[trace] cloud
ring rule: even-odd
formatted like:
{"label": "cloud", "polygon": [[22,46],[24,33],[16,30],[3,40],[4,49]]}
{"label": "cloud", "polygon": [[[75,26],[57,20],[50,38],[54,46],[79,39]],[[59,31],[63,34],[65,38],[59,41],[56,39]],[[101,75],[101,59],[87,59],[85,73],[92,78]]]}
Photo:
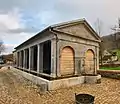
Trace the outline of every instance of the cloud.
{"label": "cloud", "polygon": [[11,11],[7,12],[9,13],[4,14],[0,14],[0,30],[3,31],[7,30],[8,29],[16,29],[22,27],[23,27],[23,26],[20,20],[20,14],[15,10]]}
{"label": "cloud", "polygon": [[12,11],[8,11],[8,13],[0,14],[0,32],[6,32],[10,33],[8,32],[12,33],[13,31],[13,33],[28,32],[33,32],[38,30],[39,29],[35,29],[37,28],[33,26],[30,26],[26,23],[31,21],[30,20],[28,17],[27,20],[24,20],[23,17],[23,13],[20,13],[22,12],[18,9],[14,8]]}
{"label": "cloud", "polygon": [[73,19],[86,18],[91,25],[95,28],[95,23],[98,17],[103,23],[103,29],[102,31],[103,35],[109,34],[111,31],[111,27],[113,27],[117,22],[118,17],[119,17],[120,8],[119,6],[120,2],[119,0],[113,1],[115,0],[108,1],[110,0],[90,0],[92,1],[84,0],[69,0],[69,3],[68,0],[57,0],[53,2],[52,6],[49,10],[45,11],[44,10],[42,14],[40,11],[39,16],[40,14],[39,18],[44,22],[42,23],[49,24],[53,24],[59,22],[71,20]]}
{"label": "cloud", "polygon": [[38,29],[33,27],[34,28],[30,27],[32,28],[20,28],[12,30],[7,30],[7,32],[11,34],[21,33],[25,32],[23,33],[33,33],[37,31],[38,31]]}
{"label": "cloud", "polygon": [[[15,8],[13,9],[12,10],[5,13],[1,13],[0,16],[0,39],[4,42],[6,49],[4,53],[8,53],[13,51],[14,47],[16,44],[20,44],[22,42],[26,40],[32,36],[37,32],[35,31],[39,31],[37,29],[33,27],[33,28],[29,26],[27,28],[26,20],[25,22],[23,18],[22,20],[23,15],[19,9]],[[12,46],[10,45],[7,44],[12,44]]]}
{"label": "cloud", "polygon": [[21,8],[23,10],[27,10],[31,12],[36,12],[41,11],[48,10],[48,7],[49,9],[52,5],[55,0],[53,0],[53,2],[49,2],[48,4],[48,0],[0,0],[0,11],[1,9],[3,13],[3,10],[5,12],[10,10],[16,7],[19,8]]}
{"label": "cloud", "polygon": [[23,42],[34,35],[34,33],[26,33],[22,32],[20,33],[10,34],[4,33],[1,37],[5,45],[6,44],[17,44],[17,45]]}
{"label": "cloud", "polygon": [[4,44],[5,48],[5,51],[3,53],[5,54],[12,53],[14,47],[18,45],[15,44]]}
{"label": "cloud", "polygon": [[45,27],[49,25],[57,23],[71,20],[75,19],[86,18],[91,25],[95,28],[95,22],[97,19],[98,17],[102,22],[102,31],[103,35],[109,34],[111,32],[110,28],[114,26],[117,22],[117,18],[119,17],[120,8],[119,3],[120,5],[120,1],[119,0],[113,1],[115,0],[108,1],[110,0],[89,0],[91,1],[85,0],[54,0],[50,1],[46,0],[0,0],[0,39],[2,39],[3,40],[5,44],[19,44],[21,43]]}
{"label": "cloud", "polygon": [[[34,35],[35,34],[30,33],[26,33],[22,32],[24,33],[12,34],[10,35],[6,34],[2,35],[2,40],[4,40],[4,43],[3,43],[5,46],[5,51],[2,53],[6,54],[7,52],[7,54],[12,52],[17,45],[25,41]],[[8,44],[7,45],[7,43],[8,43]]]}

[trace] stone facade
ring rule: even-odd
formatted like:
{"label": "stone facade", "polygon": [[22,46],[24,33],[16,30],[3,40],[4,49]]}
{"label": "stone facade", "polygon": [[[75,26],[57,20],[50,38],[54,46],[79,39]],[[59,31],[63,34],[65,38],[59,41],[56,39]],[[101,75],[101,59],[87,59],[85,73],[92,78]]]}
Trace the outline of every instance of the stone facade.
{"label": "stone facade", "polygon": [[[88,49],[92,49],[94,51],[95,55],[95,63],[96,61],[95,65],[96,63],[95,68],[95,75],[96,73],[97,75],[96,70],[99,69],[99,44],[93,41],[85,40],[81,39],[71,36],[67,35],[59,34],[60,35],[59,39],[60,39],[58,42],[59,46],[58,50],[58,54],[60,55],[61,50],[62,52],[63,47],[68,46],[70,46],[74,49],[75,53],[75,69],[76,73],[81,74],[81,71],[84,70],[84,67],[81,66],[81,68],[79,68],[78,61],[81,61],[82,64],[85,58],[85,54]],[[59,56],[58,57],[58,67],[59,65]]]}
{"label": "stone facade", "polygon": [[[65,23],[54,25],[49,27],[36,35],[28,40],[17,47],[15,48],[16,60],[16,66],[17,68],[25,70],[27,72],[36,74],[39,76],[44,77],[42,78],[52,79],[53,81],[52,83],[58,82],[60,81],[55,81],[53,80],[56,79],[67,78],[71,78],[74,76],[83,76],[89,74],[93,76],[93,75],[97,75],[97,69],[99,69],[99,45],[100,39],[99,37],[90,26],[87,22],[86,20],[75,20],[77,21],[73,21]],[[74,65],[74,73],[70,75],[65,74],[67,75],[62,76],[61,73],[61,68],[62,64],[61,60],[63,47],[67,47],[72,49],[74,53],[73,56],[69,56],[62,54],[64,55],[64,59],[62,61],[64,61],[65,69],[62,70],[65,70],[70,71],[71,69],[69,68],[70,64],[70,60],[68,60],[73,58],[72,64]],[[85,77],[81,77],[79,78],[83,78]],[[67,50],[63,51],[66,52]],[[93,57],[90,56],[93,55]]]}

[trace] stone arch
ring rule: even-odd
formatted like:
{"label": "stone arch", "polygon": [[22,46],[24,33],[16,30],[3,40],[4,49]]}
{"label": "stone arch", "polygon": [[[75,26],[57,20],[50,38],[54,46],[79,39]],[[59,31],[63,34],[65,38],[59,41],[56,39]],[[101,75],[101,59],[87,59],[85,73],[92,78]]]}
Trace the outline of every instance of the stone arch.
{"label": "stone arch", "polygon": [[92,49],[88,49],[85,53],[85,74],[94,74],[95,70],[95,54],[93,50]]}
{"label": "stone arch", "polygon": [[60,54],[61,54],[60,61],[60,72],[62,76],[69,75],[73,75],[74,74],[74,70],[75,68],[74,69],[75,65],[75,59],[74,58],[75,54],[74,49],[70,46],[66,46],[64,47],[63,47]]}

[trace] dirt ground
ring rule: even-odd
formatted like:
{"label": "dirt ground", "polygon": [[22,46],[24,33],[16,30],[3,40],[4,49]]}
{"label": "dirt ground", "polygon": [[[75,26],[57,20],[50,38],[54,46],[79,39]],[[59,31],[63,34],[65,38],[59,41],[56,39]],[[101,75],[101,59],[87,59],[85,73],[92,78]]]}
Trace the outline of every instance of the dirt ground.
{"label": "dirt ground", "polygon": [[46,92],[45,94],[41,94],[41,93],[38,86],[35,85],[31,82],[25,79],[15,71],[6,69],[7,68],[4,68],[0,69],[0,104],[76,104],[74,103],[75,99],[74,97],[76,92],[77,94],[82,93],[86,93],[91,94],[95,96],[95,104],[120,104],[120,80],[106,78],[102,78],[102,83],[100,84],[83,84],[75,86],[69,88]]}

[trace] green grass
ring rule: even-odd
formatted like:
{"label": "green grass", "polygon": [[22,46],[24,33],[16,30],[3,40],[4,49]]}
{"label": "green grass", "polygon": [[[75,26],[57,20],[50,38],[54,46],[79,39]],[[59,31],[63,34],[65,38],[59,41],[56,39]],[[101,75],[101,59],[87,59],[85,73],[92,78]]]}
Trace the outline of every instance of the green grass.
{"label": "green grass", "polygon": [[115,49],[117,50],[113,50],[113,52],[116,52],[119,59],[120,57],[120,49]]}
{"label": "green grass", "polygon": [[101,70],[120,70],[120,66],[118,67],[100,67]]}

